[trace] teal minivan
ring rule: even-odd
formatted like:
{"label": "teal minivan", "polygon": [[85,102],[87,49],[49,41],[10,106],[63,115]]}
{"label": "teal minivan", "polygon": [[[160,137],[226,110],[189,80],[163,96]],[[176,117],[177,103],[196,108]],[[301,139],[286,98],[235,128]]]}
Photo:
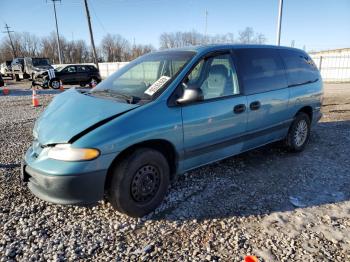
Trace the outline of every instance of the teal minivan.
{"label": "teal minivan", "polygon": [[142,56],[131,62],[89,91],[73,88],[55,97],[36,122],[33,132],[34,139],[24,158],[21,177],[34,195],[47,201],[60,204],[81,204],[94,203],[106,197],[117,210],[130,216],[139,217],[151,212],[162,202],[172,178],[176,175],[275,141],[283,140],[288,149],[295,152],[303,151],[308,141],[311,129],[321,117],[320,111],[323,97],[323,86],[320,74],[311,58],[302,50],[284,47],[249,45],[209,45],[155,52]]}

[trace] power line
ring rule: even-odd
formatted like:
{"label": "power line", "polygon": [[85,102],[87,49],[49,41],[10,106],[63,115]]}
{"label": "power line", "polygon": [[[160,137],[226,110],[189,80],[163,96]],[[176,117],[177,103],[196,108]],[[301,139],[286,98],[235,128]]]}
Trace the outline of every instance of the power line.
{"label": "power line", "polygon": [[10,32],[11,33],[15,31],[11,31],[9,30],[10,28],[6,23],[5,26],[6,31],[2,33],[7,33],[9,38],[13,53],[14,58],[17,57],[17,54],[15,49],[13,43],[11,36]]}
{"label": "power line", "polygon": [[59,1],[60,2],[62,1],[60,0],[49,0],[52,1],[54,9],[55,22],[56,26],[56,33],[57,41],[58,51],[59,63],[61,64],[63,63],[61,50],[60,41],[59,33],[58,29],[58,25],[56,11],[56,5],[55,3]]}
{"label": "power line", "polygon": [[105,33],[107,33],[107,31],[104,26],[100,19],[99,18],[96,11],[95,12],[95,8],[93,4],[92,5],[92,1],[89,1],[90,3],[91,8],[96,18],[96,19]]}

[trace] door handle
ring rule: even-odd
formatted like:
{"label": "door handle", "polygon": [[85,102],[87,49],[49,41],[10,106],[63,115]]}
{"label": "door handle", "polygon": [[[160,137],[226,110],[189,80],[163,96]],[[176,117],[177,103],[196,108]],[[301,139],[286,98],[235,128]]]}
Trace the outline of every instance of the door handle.
{"label": "door handle", "polygon": [[259,101],[255,101],[250,104],[250,109],[253,110],[258,110],[260,108],[261,104]]}
{"label": "door handle", "polygon": [[239,104],[233,107],[235,108],[233,109],[234,113],[239,114],[239,113],[243,113],[246,109],[246,108],[245,104]]}

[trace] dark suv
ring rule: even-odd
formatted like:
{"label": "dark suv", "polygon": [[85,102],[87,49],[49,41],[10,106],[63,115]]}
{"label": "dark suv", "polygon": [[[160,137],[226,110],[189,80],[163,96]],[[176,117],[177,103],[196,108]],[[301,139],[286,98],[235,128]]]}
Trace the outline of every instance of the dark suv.
{"label": "dark suv", "polygon": [[60,81],[62,81],[62,84],[78,84],[83,87],[88,84],[91,88],[97,84],[101,81],[101,77],[99,71],[96,67],[92,65],[78,64],[76,65],[72,64],[70,65],[66,65],[55,68],[55,77],[50,79],[47,71],[36,77],[37,82],[41,77],[42,81],[40,85],[45,88],[50,87],[57,90],[60,86]]}

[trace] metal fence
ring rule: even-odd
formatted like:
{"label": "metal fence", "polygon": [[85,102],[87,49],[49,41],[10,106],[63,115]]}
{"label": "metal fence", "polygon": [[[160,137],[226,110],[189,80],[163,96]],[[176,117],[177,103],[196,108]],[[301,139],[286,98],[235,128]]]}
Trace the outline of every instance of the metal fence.
{"label": "metal fence", "polygon": [[[340,55],[336,56],[332,55],[327,55],[311,54],[311,56],[320,71],[322,78],[324,82],[350,82],[350,55],[346,54],[347,55]],[[100,73],[102,78],[106,78],[114,72],[127,64],[129,62],[109,62],[105,63],[99,63]]]}
{"label": "metal fence", "polygon": [[350,55],[335,56],[329,55],[310,55],[319,69],[324,82],[350,82]]}

